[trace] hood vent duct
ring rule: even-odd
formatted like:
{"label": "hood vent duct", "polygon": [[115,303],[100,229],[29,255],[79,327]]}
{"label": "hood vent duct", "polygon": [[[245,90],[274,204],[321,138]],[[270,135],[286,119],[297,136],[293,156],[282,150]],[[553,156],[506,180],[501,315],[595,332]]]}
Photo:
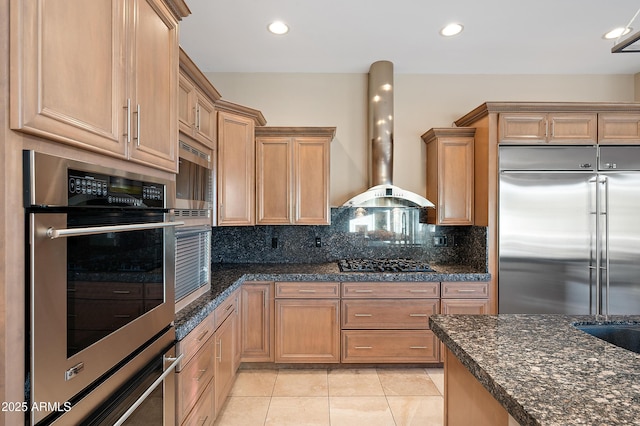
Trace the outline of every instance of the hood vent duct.
{"label": "hood vent duct", "polygon": [[372,64],[369,71],[368,83],[368,135],[371,142],[369,167],[370,189],[348,200],[344,205],[348,207],[435,207],[432,203],[422,196],[393,185],[393,146],[394,128],[393,63],[388,61],[379,61]]}

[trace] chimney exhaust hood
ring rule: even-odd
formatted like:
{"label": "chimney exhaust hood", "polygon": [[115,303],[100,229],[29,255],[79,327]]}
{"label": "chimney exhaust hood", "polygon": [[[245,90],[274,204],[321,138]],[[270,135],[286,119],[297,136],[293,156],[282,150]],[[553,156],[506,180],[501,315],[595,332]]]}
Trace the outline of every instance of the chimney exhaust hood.
{"label": "chimney exhaust hood", "polygon": [[346,207],[434,207],[433,203],[421,196],[393,185],[393,121],[394,117],[393,80],[393,63],[388,61],[378,61],[371,65],[368,78],[368,134],[371,145],[369,151],[370,161],[369,166],[370,188],[366,191],[355,196],[342,205]]}

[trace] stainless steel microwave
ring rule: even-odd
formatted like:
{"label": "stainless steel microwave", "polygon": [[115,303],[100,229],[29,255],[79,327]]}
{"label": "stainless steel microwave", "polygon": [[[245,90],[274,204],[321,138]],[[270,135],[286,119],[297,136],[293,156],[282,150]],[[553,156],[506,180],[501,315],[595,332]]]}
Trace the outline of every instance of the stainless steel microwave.
{"label": "stainless steel microwave", "polygon": [[214,191],[214,180],[215,176],[211,151],[207,152],[204,147],[200,148],[180,140],[179,159],[179,169],[176,179],[176,217],[187,220],[196,225],[195,220],[204,219],[199,221],[200,225],[212,224],[212,214]]}

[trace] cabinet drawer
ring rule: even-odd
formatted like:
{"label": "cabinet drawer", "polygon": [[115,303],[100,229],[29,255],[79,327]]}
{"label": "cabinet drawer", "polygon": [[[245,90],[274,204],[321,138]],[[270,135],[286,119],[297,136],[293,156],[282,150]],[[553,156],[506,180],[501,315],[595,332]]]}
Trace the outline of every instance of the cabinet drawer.
{"label": "cabinet drawer", "polygon": [[488,289],[489,287],[487,282],[442,282],[442,298],[488,298]]}
{"label": "cabinet drawer", "polygon": [[443,299],[441,302],[441,314],[461,314],[474,315],[489,314],[489,299]]}
{"label": "cabinet drawer", "polygon": [[218,306],[214,309],[215,324],[215,328],[219,327],[228,316],[233,312],[238,309],[238,298],[239,290],[236,290],[228,297]]}
{"label": "cabinet drawer", "polygon": [[181,424],[185,426],[193,425],[204,426],[212,426],[215,419],[214,396],[214,383],[211,381],[191,411]]}
{"label": "cabinet drawer", "polygon": [[422,282],[418,283],[398,282],[360,282],[356,283],[342,283],[342,297],[347,298],[439,298],[440,294],[439,290],[440,288],[439,282]]}
{"label": "cabinet drawer", "polygon": [[307,299],[312,298],[339,298],[339,282],[276,282],[275,285],[276,290],[275,297],[278,298],[303,298]]}
{"label": "cabinet drawer", "polygon": [[371,331],[348,330],[342,332],[342,363],[397,363],[420,362],[439,362],[437,338],[430,330],[419,331],[395,330]]}
{"label": "cabinet drawer", "polygon": [[178,364],[177,371],[179,372],[208,340],[209,338],[213,336],[215,329],[215,320],[213,312],[208,317],[185,336],[182,340],[177,343],[177,350],[178,354],[184,354],[184,359]]}
{"label": "cabinet drawer", "polygon": [[429,329],[428,319],[430,315],[438,313],[439,301],[435,299],[422,299],[418,300],[348,300],[342,301],[342,327],[348,329]]}
{"label": "cabinet drawer", "polygon": [[176,374],[177,390],[177,415],[180,420],[185,418],[207,386],[212,381],[214,374],[213,360],[215,355],[214,347],[214,339],[211,338],[182,370]]}

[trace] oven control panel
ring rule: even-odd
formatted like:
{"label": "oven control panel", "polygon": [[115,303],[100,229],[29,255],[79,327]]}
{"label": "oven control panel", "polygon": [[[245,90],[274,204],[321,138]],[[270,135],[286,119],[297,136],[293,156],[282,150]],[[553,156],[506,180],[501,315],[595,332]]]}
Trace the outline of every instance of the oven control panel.
{"label": "oven control panel", "polygon": [[126,207],[149,207],[164,208],[165,186],[161,184],[136,180],[122,177],[68,169],[68,206],[103,206]]}

